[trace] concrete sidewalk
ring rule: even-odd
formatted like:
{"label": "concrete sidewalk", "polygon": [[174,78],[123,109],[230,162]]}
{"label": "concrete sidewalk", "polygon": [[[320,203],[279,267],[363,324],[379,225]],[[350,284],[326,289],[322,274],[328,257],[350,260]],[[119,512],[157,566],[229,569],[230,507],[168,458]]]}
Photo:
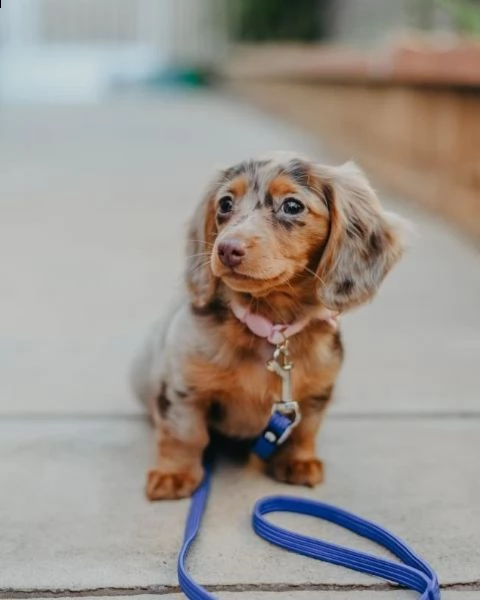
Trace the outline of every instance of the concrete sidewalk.
{"label": "concrete sidewalk", "polygon": [[[155,98],[130,98],[95,107],[2,107],[0,114],[1,193],[0,198],[0,292],[2,307],[0,314],[0,557],[0,598],[62,596],[159,596],[177,599],[176,560],[188,501],[148,504],[143,497],[144,473],[155,458],[151,430],[125,384],[129,361],[152,321],[162,312],[182,274],[184,224],[214,167],[274,149],[297,149],[327,161],[325,154],[310,138],[247,107],[207,93]],[[412,250],[388,280],[374,304],[344,319],[347,358],[335,402],[318,442],[327,466],[327,483],[313,491],[285,487],[264,477],[257,469],[220,464],[203,532],[191,559],[192,574],[223,597],[238,600],[286,598],[297,600],[385,600],[416,597],[371,578],[288,554],[256,538],[248,523],[252,504],[262,494],[291,492],[332,502],[386,525],[405,539],[437,569],[448,600],[471,600],[480,597],[480,376],[480,263],[478,253],[441,224],[392,199],[386,202],[415,223],[418,233]],[[373,546],[328,525],[279,515],[279,522],[367,550]]]}

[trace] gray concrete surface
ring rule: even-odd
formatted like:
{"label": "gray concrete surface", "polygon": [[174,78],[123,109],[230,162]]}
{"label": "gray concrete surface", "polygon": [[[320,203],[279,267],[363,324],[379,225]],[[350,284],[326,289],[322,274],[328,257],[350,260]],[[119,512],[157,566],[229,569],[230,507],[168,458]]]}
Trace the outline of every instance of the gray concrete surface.
{"label": "gray concrete surface", "polygon": [[[330,565],[316,563],[272,547],[255,536],[248,523],[255,499],[273,493],[294,493],[342,506],[386,525],[405,538],[435,566],[444,585],[477,581],[480,562],[480,487],[477,457],[470,455],[480,436],[480,420],[418,420],[404,419],[359,422],[331,419],[319,440],[319,452],[327,464],[326,484],[315,490],[296,489],[268,480],[253,460],[246,468],[222,464],[216,476],[202,536],[191,559],[192,573],[206,584],[230,586],[256,584],[281,585],[371,585],[372,578]],[[8,420],[0,426],[0,489],[10,491],[0,496],[0,514],[9,516],[2,526],[2,587],[13,588],[67,589],[124,588],[176,584],[176,554],[189,501],[149,505],[142,496],[144,469],[154,458],[148,423],[125,420],[71,419],[29,420],[25,418]],[[386,555],[375,545],[328,524],[294,516],[274,515],[271,519],[299,531],[320,536],[367,551]]]}
{"label": "gray concrete surface", "polygon": [[[127,98],[95,107],[2,107],[0,114],[0,255],[0,415],[0,513],[2,517],[0,595],[24,589],[32,598],[48,591],[75,590],[75,594],[163,593],[176,590],[175,560],[188,502],[148,505],[142,495],[144,471],[153,459],[151,433],[126,385],[127,364],[150,323],[161,313],[181,276],[184,223],[214,167],[273,149],[299,149],[327,161],[325,151],[303,134],[228,99],[202,94],[151,98]],[[336,401],[318,443],[327,465],[327,482],[315,491],[295,491],[336,503],[380,522],[402,535],[435,566],[447,588],[444,598],[469,600],[480,593],[480,490],[478,479],[480,444],[479,360],[480,355],[480,273],[478,252],[439,223],[400,201],[386,198],[390,205],[416,223],[414,246],[372,305],[344,318],[347,358]],[[399,590],[380,591],[376,580],[283,553],[255,537],[249,527],[249,512],[256,497],[287,489],[266,479],[255,464],[243,469],[223,464],[217,473],[204,531],[191,559],[192,570],[203,581],[242,598],[310,598],[309,589],[322,599],[415,597]],[[362,548],[366,544],[326,525],[282,518],[283,522]],[[271,594],[253,591],[256,584]]]}

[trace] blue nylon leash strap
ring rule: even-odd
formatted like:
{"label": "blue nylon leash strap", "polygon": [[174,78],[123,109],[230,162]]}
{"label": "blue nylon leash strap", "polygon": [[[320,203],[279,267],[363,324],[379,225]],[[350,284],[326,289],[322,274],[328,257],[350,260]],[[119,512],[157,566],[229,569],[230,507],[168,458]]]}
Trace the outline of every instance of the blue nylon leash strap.
{"label": "blue nylon leash strap", "polygon": [[[286,496],[270,496],[259,500],[254,507],[252,523],[255,532],[269,542],[292,552],[375,576],[421,593],[420,600],[440,600],[440,591],[437,576],[430,566],[410,549],[406,543],[382,527],[339,508],[317,501]],[[282,379],[282,390],[281,401],[275,404],[267,426],[254,444],[252,450],[265,461],[286,440],[301,417],[298,405],[292,398],[290,376],[292,365],[288,352],[288,339],[283,344],[278,345],[271,360],[266,367],[277,373]],[[265,515],[272,512],[290,512],[316,517],[338,525],[378,544],[391,552],[401,562],[397,562],[296,533],[275,525],[266,519]],[[183,544],[179,555],[177,568],[180,586],[189,600],[210,600],[216,598],[194,581],[187,571],[186,562],[189,550],[199,531],[210,488],[212,461],[207,458],[205,478],[193,496],[186,525]]]}
{"label": "blue nylon leash strap", "polygon": [[[252,521],[255,532],[264,539],[289,551],[384,579],[420,593],[420,600],[441,600],[438,577],[427,562],[422,559],[402,540],[378,525],[339,508],[317,501],[287,496],[271,496],[260,499],[255,505]],[[349,530],[382,546],[395,555],[402,562],[396,562],[290,531],[269,522],[264,516],[272,512],[287,512],[313,516],[327,521]],[[186,569],[186,562],[189,550],[199,531],[209,494],[211,478],[211,465],[208,464],[203,482],[193,495],[186,524],[183,543],[178,558],[177,568],[180,587],[189,600],[211,600],[216,598],[193,580]]]}

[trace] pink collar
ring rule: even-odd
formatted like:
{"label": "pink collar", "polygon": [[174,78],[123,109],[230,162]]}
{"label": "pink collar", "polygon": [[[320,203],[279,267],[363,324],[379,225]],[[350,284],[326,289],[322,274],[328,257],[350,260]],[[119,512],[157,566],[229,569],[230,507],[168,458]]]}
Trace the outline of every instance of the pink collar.
{"label": "pink collar", "polygon": [[279,344],[288,338],[302,331],[309,322],[314,319],[327,321],[335,330],[337,327],[337,322],[338,314],[328,309],[321,309],[318,313],[295,322],[291,324],[275,324],[265,317],[255,313],[250,312],[248,308],[241,305],[234,300],[230,304],[232,311],[239,321],[245,324],[251,332],[261,338],[265,339],[270,343],[274,345]]}

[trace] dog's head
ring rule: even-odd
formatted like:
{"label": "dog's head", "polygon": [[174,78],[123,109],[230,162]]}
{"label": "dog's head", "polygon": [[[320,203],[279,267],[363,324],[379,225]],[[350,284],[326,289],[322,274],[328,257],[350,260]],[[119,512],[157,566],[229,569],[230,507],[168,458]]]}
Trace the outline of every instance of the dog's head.
{"label": "dog's head", "polygon": [[214,296],[219,280],[234,291],[261,297],[282,289],[289,289],[293,294],[300,281],[303,286],[309,281],[319,304],[334,310],[343,311],[370,299],[403,250],[402,222],[398,217],[383,211],[376,196],[362,172],[352,162],[339,167],[323,166],[300,157],[281,154],[272,158],[246,161],[220,172],[210,186],[192,221],[189,234],[187,279],[193,302],[198,307],[208,304]]}

